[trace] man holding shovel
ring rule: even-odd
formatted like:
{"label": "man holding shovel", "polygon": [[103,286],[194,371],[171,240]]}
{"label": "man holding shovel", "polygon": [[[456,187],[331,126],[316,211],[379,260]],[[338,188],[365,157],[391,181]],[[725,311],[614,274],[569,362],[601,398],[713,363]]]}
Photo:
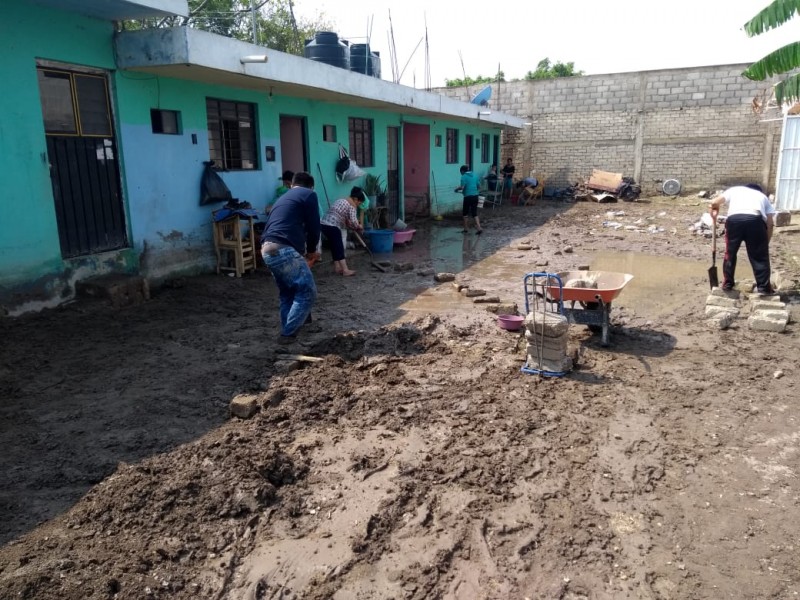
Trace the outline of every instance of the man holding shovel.
{"label": "man holding shovel", "polygon": [[726,221],[725,238],[726,247],[723,262],[723,290],[732,290],[735,285],[734,277],[738,251],[742,243],[745,243],[748,257],[756,280],[757,293],[762,296],[775,293],[770,283],[771,273],[769,255],[769,243],[773,234],[775,209],[759,185],[755,184],[730,187],[711,201],[710,214],[715,228],[720,207],[724,204],[728,204],[728,213]]}
{"label": "man holding shovel", "polygon": [[314,190],[314,178],[306,172],[294,173],[291,188],[276,201],[269,215],[261,240],[261,253],[274,278],[279,290],[281,331],[277,341],[281,345],[291,344],[296,338],[297,331],[309,320],[312,308],[317,296],[316,284],[309,266],[321,257],[316,250],[320,239],[320,220],[318,198]]}

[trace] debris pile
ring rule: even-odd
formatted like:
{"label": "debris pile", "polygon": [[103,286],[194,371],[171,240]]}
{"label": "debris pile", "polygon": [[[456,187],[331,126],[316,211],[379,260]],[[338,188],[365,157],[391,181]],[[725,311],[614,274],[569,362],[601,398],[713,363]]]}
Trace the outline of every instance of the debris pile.
{"label": "debris pile", "polygon": [[568,190],[575,200],[595,201],[601,203],[616,202],[620,199],[627,201],[636,201],[641,193],[641,188],[632,177],[623,177],[621,173],[612,173],[594,169],[591,176],[587,181],[578,183]]}

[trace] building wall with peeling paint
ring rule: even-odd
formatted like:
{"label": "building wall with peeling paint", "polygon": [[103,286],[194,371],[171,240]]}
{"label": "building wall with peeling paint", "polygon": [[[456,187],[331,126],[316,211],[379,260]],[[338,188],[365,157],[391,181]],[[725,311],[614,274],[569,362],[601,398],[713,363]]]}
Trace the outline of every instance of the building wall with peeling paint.
{"label": "building wall with peeling paint", "polygon": [[[508,131],[503,136],[503,155],[513,157],[519,174],[532,172],[547,175],[548,186],[565,187],[586,180],[594,169],[616,172],[635,178],[646,193],[660,193],[662,181],[677,178],[685,190],[714,189],[738,182],[756,181],[773,190],[776,175],[781,122],[777,109],[758,115],[753,110],[753,98],[761,98],[772,83],[750,81],[740,75],[747,65],[716,66],[600,75],[494,84],[493,108],[522,117],[531,124],[526,131]],[[467,99],[470,93],[462,87],[438,90],[452,98]]]}

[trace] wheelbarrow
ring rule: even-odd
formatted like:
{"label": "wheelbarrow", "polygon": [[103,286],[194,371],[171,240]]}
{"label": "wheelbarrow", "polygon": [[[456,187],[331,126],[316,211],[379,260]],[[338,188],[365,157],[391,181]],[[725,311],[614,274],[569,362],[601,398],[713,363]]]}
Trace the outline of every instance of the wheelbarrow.
{"label": "wheelbarrow", "polygon": [[[605,347],[609,346],[610,314],[612,303],[627,284],[633,279],[633,275],[623,273],[599,271],[569,271],[553,274],[547,274],[542,287],[545,301],[556,304],[560,312],[567,317],[570,323],[587,325],[591,328],[601,327],[601,345]],[[528,308],[530,292],[526,284],[526,313]]]}

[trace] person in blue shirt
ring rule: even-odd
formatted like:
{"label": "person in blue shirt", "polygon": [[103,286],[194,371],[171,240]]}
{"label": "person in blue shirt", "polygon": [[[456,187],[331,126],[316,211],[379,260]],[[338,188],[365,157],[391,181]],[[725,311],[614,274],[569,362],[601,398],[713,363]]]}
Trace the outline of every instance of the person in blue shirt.
{"label": "person in blue shirt", "polygon": [[467,165],[460,166],[461,175],[460,186],[454,191],[463,193],[463,207],[462,212],[464,223],[463,233],[468,233],[469,229],[469,216],[474,220],[476,229],[476,234],[480,235],[482,231],[479,219],[477,215],[479,197],[478,199],[479,178],[471,171]]}
{"label": "person in blue shirt", "polygon": [[291,188],[277,200],[269,214],[261,239],[261,253],[273,276],[279,290],[281,331],[277,341],[281,345],[291,344],[296,338],[297,332],[306,322],[310,322],[311,311],[317,296],[316,285],[309,265],[320,258],[317,248],[320,238],[320,220],[318,196],[314,191],[314,178],[307,172],[294,173]]}

